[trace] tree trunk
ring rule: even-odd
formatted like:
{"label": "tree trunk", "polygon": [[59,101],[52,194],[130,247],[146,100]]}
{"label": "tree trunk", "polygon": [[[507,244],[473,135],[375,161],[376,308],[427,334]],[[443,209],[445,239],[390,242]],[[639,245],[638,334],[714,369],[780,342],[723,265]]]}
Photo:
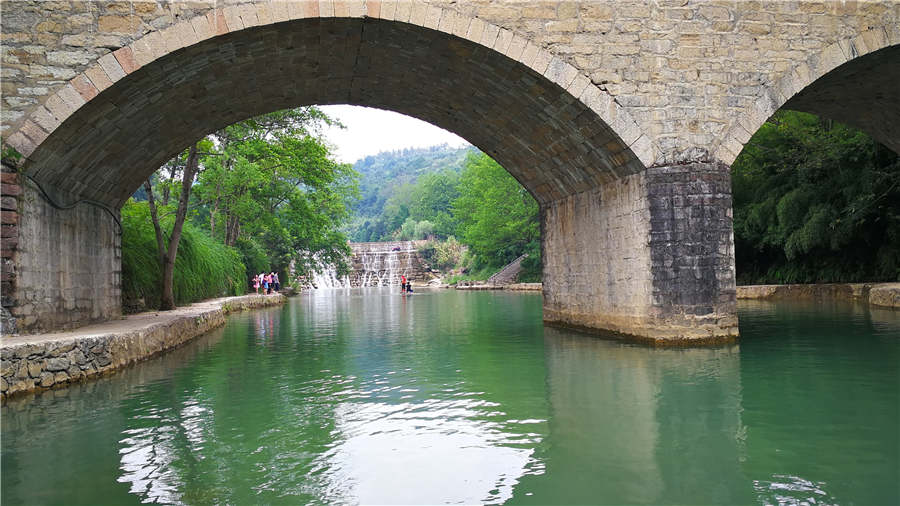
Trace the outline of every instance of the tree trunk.
{"label": "tree trunk", "polygon": [[[215,216],[218,211],[219,203],[219,199],[218,195],[215,199],[213,208],[210,214],[210,236],[215,238]],[[218,193],[218,187],[217,190]]]}
{"label": "tree trunk", "polygon": [[225,239],[225,245],[232,247],[235,245],[237,240],[239,236],[240,227],[240,223],[239,219],[235,216],[229,216],[226,222]]}
{"label": "tree trunk", "polygon": [[175,308],[174,293],[174,265],[186,215],[189,197],[193,180],[198,168],[199,158],[197,152],[197,146],[195,142],[190,148],[188,159],[184,170],[181,193],[172,230],[167,248],[159,222],[151,185],[149,179],[144,183],[148,194],[148,202],[156,236],[162,274],[160,310],[169,310]]}

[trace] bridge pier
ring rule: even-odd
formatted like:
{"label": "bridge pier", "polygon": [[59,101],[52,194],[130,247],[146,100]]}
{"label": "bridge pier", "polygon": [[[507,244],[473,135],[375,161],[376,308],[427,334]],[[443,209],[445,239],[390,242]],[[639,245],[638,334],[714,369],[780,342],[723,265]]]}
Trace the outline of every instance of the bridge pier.
{"label": "bridge pier", "polygon": [[82,202],[70,207],[77,200],[68,194],[48,187],[43,188],[50,193],[50,199],[25,177],[19,176],[20,195],[14,270],[15,283],[10,285],[13,292],[5,302],[21,334],[72,328],[121,316],[121,235],[115,219],[106,209]]}
{"label": "bridge pier", "polygon": [[738,334],[736,312],[734,257],[729,166],[720,162],[695,162],[656,167],[600,185],[594,189],[562,198],[542,207],[544,320],[548,323],[615,333],[664,344],[678,344],[733,340]]}

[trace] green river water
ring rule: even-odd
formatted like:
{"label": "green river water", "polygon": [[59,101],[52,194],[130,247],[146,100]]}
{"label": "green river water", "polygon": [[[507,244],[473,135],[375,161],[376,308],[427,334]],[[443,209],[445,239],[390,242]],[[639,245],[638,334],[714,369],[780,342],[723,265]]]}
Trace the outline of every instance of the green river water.
{"label": "green river water", "polygon": [[280,308],[234,314],[225,327],[185,346],[111,376],[27,399],[12,400],[2,407],[2,504],[135,504],[143,502],[198,504],[789,504],[896,505],[900,500],[900,312],[827,301],[784,303],[742,302],[739,306],[741,343],[703,349],[658,349],[542,326],[540,295],[499,292],[424,291],[407,297],[383,288],[303,294]]}

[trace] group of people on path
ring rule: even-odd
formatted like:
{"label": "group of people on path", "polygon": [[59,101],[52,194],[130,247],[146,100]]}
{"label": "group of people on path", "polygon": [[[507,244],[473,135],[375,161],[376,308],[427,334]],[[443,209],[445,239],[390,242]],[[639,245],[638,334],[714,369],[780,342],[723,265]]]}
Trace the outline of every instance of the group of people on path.
{"label": "group of people on path", "polygon": [[271,294],[280,290],[280,284],[278,274],[274,272],[268,273],[261,273],[255,276],[252,280],[253,286],[257,294],[259,294],[259,288],[263,289],[263,294]]}
{"label": "group of people on path", "polygon": [[411,284],[404,275],[400,275],[400,282],[401,292],[409,292],[409,293],[413,292],[411,285]]}

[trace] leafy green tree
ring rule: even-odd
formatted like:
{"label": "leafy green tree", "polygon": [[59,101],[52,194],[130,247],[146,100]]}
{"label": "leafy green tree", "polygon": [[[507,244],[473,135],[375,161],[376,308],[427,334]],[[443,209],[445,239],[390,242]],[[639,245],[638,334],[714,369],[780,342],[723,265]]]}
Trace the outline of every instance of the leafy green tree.
{"label": "leafy green tree", "polygon": [[401,227],[397,236],[397,239],[402,240],[410,240],[415,239],[415,231],[417,223],[413,218],[407,218]]}
{"label": "leafy green tree", "polygon": [[429,220],[423,220],[416,223],[415,227],[414,232],[415,239],[425,239],[432,235],[434,231],[434,226]]}
{"label": "leafy green tree", "polygon": [[476,258],[476,267],[501,267],[526,252],[540,263],[540,240],[539,207],[534,199],[506,170],[485,154],[473,155],[467,159],[458,187],[460,196],[453,202],[453,212],[459,223],[459,235]]}
{"label": "leafy green tree", "polygon": [[[168,234],[164,233],[153,191],[153,185],[150,177],[145,181],[144,186],[148,201],[150,216],[154,229],[158,255],[162,275],[161,280],[159,310],[170,310],[175,308],[174,273],[176,258],[187,213],[193,181],[200,167],[198,148],[202,141],[192,143],[189,149],[169,162],[163,168],[168,172],[169,178],[157,178],[163,194],[162,206],[167,207],[170,193],[173,187],[178,189],[179,197],[172,226]],[[181,175],[180,185],[177,178],[179,171]]]}
{"label": "leafy green tree", "polygon": [[[459,197],[459,174],[452,170],[446,169],[439,172],[426,174],[420,177],[410,191],[409,203],[410,216],[420,222],[425,221],[433,224],[433,230],[424,235],[436,234],[441,237],[448,237],[455,232],[457,224],[452,209],[454,200]],[[424,237],[421,233],[416,236]]]}
{"label": "leafy green tree", "polygon": [[738,278],[741,283],[759,283],[878,281],[900,279],[900,157],[856,129],[801,112],[781,111],[763,125],[746,146],[732,167],[735,243]]}
{"label": "leafy green tree", "polygon": [[[247,286],[245,268],[237,251],[210,237],[206,231],[186,220],[175,261],[175,275],[173,279],[173,293],[176,304],[188,303],[205,298],[244,294]],[[122,289],[123,307],[128,313],[158,307],[161,299],[162,274],[154,229],[150,215],[149,202],[129,200],[121,209],[122,227]],[[165,231],[172,228],[174,215],[168,207],[161,217],[161,226]]]}
{"label": "leafy green tree", "polygon": [[213,235],[221,238],[226,245],[240,247],[248,264],[261,267],[260,249],[265,252],[270,264],[261,270],[282,269],[292,261],[303,271],[317,261],[341,264],[348,251],[345,236],[338,230],[348,215],[348,206],[356,194],[356,175],[349,166],[332,161],[330,149],[321,137],[322,126],[335,123],[315,106],[275,112],[237,123],[215,133],[216,150],[203,159],[205,169],[199,177],[197,189],[199,200],[207,209],[208,227]]}

